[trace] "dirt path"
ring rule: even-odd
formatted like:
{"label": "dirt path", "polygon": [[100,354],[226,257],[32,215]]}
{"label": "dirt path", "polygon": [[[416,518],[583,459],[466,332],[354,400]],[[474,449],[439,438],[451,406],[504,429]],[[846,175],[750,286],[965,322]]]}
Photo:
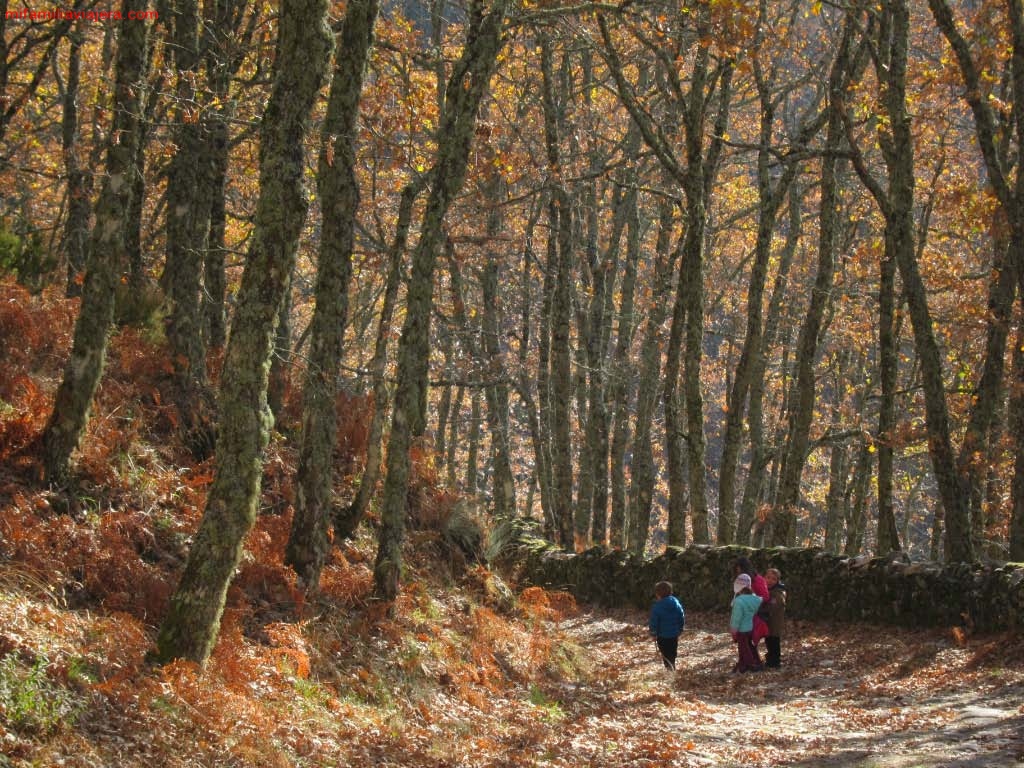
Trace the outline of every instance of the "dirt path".
{"label": "dirt path", "polygon": [[[724,615],[690,615],[681,641],[679,670],[674,674],[663,670],[641,614],[585,614],[563,622],[562,627],[599,667],[598,682],[554,692],[568,716],[558,754],[574,753],[580,766],[783,766],[877,768],[992,768],[1024,766],[1024,641],[1021,637],[969,638],[960,646],[950,633],[871,627],[856,628],[795,622],[783,644],[784,669],[744,675],[730,674],[735,649],[724,630]],[[520,764],[551,765],[541,755]]]}

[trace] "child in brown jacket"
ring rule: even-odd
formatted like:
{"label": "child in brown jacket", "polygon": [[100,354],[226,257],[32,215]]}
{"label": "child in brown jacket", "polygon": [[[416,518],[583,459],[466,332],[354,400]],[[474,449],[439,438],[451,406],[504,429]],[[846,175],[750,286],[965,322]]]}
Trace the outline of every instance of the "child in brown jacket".
{"label": "child in brown jacket", "polygon": [[766,619],[768,626],[768,634],[765,639],[767,653],[765,662],[765,666],[769,668],[778,668],[781,664],[781,637],[785,629],[786,587],[781,581],[781,572],[775,568],[768,568],[765,573],[765,579],[768,586],[769,594]]}

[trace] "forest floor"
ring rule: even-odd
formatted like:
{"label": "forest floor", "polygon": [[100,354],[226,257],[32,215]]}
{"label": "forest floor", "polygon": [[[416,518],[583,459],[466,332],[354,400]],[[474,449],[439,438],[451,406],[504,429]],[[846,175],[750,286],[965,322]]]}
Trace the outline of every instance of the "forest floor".
{"label": "forest floor", "polygon": [[680,644],[680,657],[676,673],[665,672],[638,615],[583,614],[567,623],[566,631],[602,661],[603,678],[566,694],[581,714],[571,729],[580,765],[779,766],[882,768],[989,768],[1024,765],[1024,675],[1020,665],[1021,639],[1007,636],[967,639],[936,631],[910,631],[872,626],[793,622],[783,645],[784,664],[781,669],[741,675],[729,672],[734,648],[723,630],[725,616],[691,615]]}
{"label": "forest floor", "polygon": [[[526,590],[505,613],[485,607],[476,588],[429,589],[410,583],[390,617],[365,603],[342,610],[306,605],[302,621],[273,608],[254,624],[258,611],[229,609],[217,651],[204,671],[182,661],[159,669],[145,663],[155,629],[124,613],[70,609],[17,571],[0,566],[0,768],[319,768],[323,766],[449,768],[685,766],[851,768],[997,768],[1024,765],[1024,636],[965,636],[948,632],[794,621],[783,644],[783,669],[743,675],[730,673],[734,651],[721,613],[690,613],[676,673],[664,670],[640,612],[580,609],[563,593]],[[477,569],[470,581],[493,578]],[[365,563],[346,566],[367,575]]]}

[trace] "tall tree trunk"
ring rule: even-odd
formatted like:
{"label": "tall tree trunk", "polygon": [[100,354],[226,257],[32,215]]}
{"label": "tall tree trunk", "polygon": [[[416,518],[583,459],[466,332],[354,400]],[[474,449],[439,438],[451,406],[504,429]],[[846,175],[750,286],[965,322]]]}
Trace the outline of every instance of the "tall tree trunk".
{"label": "tall tree trunk", "polygon": [[[493,514],[497,518],[510,518],[516,514],[515,489],[511,463],[512,456],[509,425],[509,389],[505,381],[507,374],[504,362],[506,352],[502,330],[501,303],[499,292],[500,266],[492,245],[488,250],[482,278],[483,310],[482,314],[484,351],[486,356],[485,376],[487,380],[486,391],[487,417],[491,446]],[[502,230],[498,193],[504,190],[497,175],[491,185],[491,211],[488,217],[488,236],[495,238]]]}
{"label": "tall tree trunk", "polygon": [[674,223],[672,202],[662,197],[658,204],[658,230],[655,248],[656,256],[654,284],[645,327],[645,334],[641,352],[636,421],[631,474],[632,479],[626,529],[626,549],[641,556],[644,552],[648,537],[656,476],[652,444],[653,421],[658,399],[661,364],[661,349],[664,343],[663,325],[667,315],[673,273],[679,250],[672,246]]}
{"label": "tall tree trunk", "polygon": [[[638,267],[641,251],[641,228],[637,193],[635,188],[636,178],[629,174],[625,180],[627,187],[622,204],[627,227],[626,242],[626,255],[623,278],[620,290],[621,296],[613,370],[609,383],[608,399],[613,410],[613,431],[610,450],[611,510],[609,529],[609,546],[621,549],[626,547],[627,493],[625,474],[625,453],[630,440],[630,426],[632,419],[629,411],[630,393],[634,389],[630,352],[636,326],[635,293]],[[639,134],[632,143],[627,137],[627,147],[631,146],[633,155],[639,150]]]}
{"label": "tall tree trunk", "polygon": [[217,464],[206,507],[183,573],[157,638],[157,656],[162,662],[181,657],[203,664],[211,653],[217,635],[228,587],[242,554],[243,541],[256,519],[263,456],[272,423],[266,400],[269,365],[273,347],[275,321],[286,291],[308,207],[303,180],[305,168],[303,147],[313,104],[325,77],[333,41],[326,24],[327,4],[324,0],[282,0],[273,88],[261,125],[260,192],[255,218],[253,238],[242,278],[237,307],[226,352],[219,399],[221,419],[216,451]]}
{"label": "tall tree trunk", "polygon": [[[544,536],[551,540],[555,539],[551,486],[550,456],[545,438],[547,431],[542,408],[534,401],[529,373],[528,356],[531,334],[532,274],[536,256],[533,250],[533,234],[536,223],[543,210],[544,205],[536,205],[527,223],[522,268],[520,299],[521,307],[519,359],[519,375],[516,388],[526,410],[527,422],[533,448],[536,484],[540,491]],[[542,332],[538,334],[537,400],[544,402],[546,398],[546,382],[544,373],[547,369],[547,335]],[[546,326],[543,316],[550,311],[547,270],[544,270],[545,276],[540,327],[542,331]],[[528,503],[526,509],[527,516],[532,510],[532,503]]]}
{"label": "tall tree trunk", "polygon": [[[169,304],[165,322],[165,331],[179,393],[188,393],[206,383],[205,352],[201,330],[200,287],[208,235],[212,195],[205,138],[206,126],[200,112],[200,93],[196,86],[201,58],[200,45],[198,0],[175,0],[172,13],[173,23],[172,47],[177,75],[175,144],[177,148],[169,164],[167,185],[166,262],[162,281]],[[179,397],[179,409],[188,409],[187,397]]]}
{"label": "tall tree trunk", "polygon": [[91,181],[87,171],[80,163],[82,152],[79,124],[79,100],[81,61],[81,51],[84,35],[80,20],[69,35],[69,48],[67,74],[62,102],[62,145],[67,183],[68,208],[63,237],[63,249],[67,263],[67,279],[66,296],[71,297],[81,295],[88,250]]}
{"label": "tall tree trunk", "polygon": [[748,417],[751,455],[737,527],[736,543],[748,546],[757,510],[764,493],[766,471],[772,458],[764,437],[764,397],[766,385],[765,379],[769,357],[777,336],[784,300],[787,294],[789,272],[802,232],[803,194],[801,188],[791,187],[789,194],[787,237],[779,257],[779,264],[769,302],[764,331],[759,344],[753,351],[751,366]]}
{"label": "tall tree trunk", "polygon": [[[605,546],[608,532],[608,508],[610,433],[608,402],[613,379],[610,374],[606,385],[605,370],[612,318],[609,303],[613,291],[622,236],[629,212],[628,198],[636,193],[617,188],[613,196],[611,230],[607,248],[599,263],[595,256],[592,281],[593,288],[588,320],[587,361],[589,379],[587,433],[592,470],[591,519],[591,542],[599,546]],[[596,240],[597,220],[590,224]],[[623,302],[627,296],[627,286],[623,285]],[[628,294],[631,303],[632,284]],[[597,243],[592,246],[597,252]]]}
{"label": "tall tree trunk", "polygon": [[330,552],[329,536],[334,449],[337,441],[336,395],[345,328],[348,317],[348,292],[352,269],[351,261],[360,196],[356,170],[356,146],[359,105],[365,69],[369,57],[378,10],[377,0],[349,0],[339,37],[318,166],[317,182],[322,210],[322,228],[309,353],[303,391],[302,433],[296,477],[297,485],[295,512],[284,561],[295,569],[308,589],[315,589]]}
{"label": "tall tree trunk", "polygon": [[389,249],[387,273],[373,356],[369,368],[372,379],[374,409],[368,431],[366,462],[355,497],[349,507],[337,512],[334,519],[334,537],[336,541],[352,536],[365,515],[379,479],[382,450],[383,429],[389,401],[388,385],[386,380],[387,350],[401,278],[401,267],[415,200],[426,184],[426,177],[419,177],[404,189],[401,197],[394,239]]}
{"label": "tall tree trunk", "polygon": [[829,112],[825,154],[822,159],[820,216],[817,272],[809,304],[799,337],[797,355],[797,377],[789,418],[786,453],[783,457],[778,496],[772,522],[772,543],[776,545],[791,545],[795,543],[795,526],[796,512],[800,499],[800,482],[808,450],[810,425],[813,419],[815,396],[815,366],[817,359],[819,337],[834,278],[834,255],[837,220],[838,194],[836,172],[838,160],[835,153],[843,141],[843,95],[849,82],[853,56],[852,41],[855,20],[852,14],[848,14],[844,26],[843,35],[829,78]]}
{"label": "tall tree trunk", "polygon": [[129,208],[139,135],[138,115],[143,111],[146,73],[148,25],[128,17],[129,9],[134,12],[147,5],[125,1],[122,7],[123,19],[115,69],[114,115],[106,151],[106,173],[96,205],[94,226],[90,237],[88,262],[79,315],[76,322],[71,350],[55,400],[54,408],[44,432],[42,448],[45,478],[48,483],[61,484],[68,479],[71,454],[77,446],[87,423],[89,407],[101,376],[113,317],[116,285],[127,266],[125,224]]}
{"label": "tall tree trunk", "polygon": [[570,336],[571,315],[570,284],[573,248],[572,215],[568,196],[561,182],[558,128],[558,112],[555,101],[552,55],[550,40],[543,36],[541,44],[545,142],[549,172],[552,176],[552,190],[548,210],[549,229],[548,236],[549,271],[553,274],[553,288],[550,319],[550,418],[553,513],[558,544],[565,549],[575,549],[572,454],[570,419],[572,390]]}
{"label": "tall tree trunk", "polygon": [[374,570],[375,592],[377,596],[390,601],[398,595],[402,560],[401,549],[403,539],[412,435],[422,434],[424,427],[429,350],[429,328],[433,299],[433,276],[437,253],[442,243],[443,220],[452,200],[463,184],[479,106],[496,66],[497,56],[503,43],[502,28],[509,0],[496,0],[488,13],[482,1],[470,6],[466,41],[462,56],[454,66],[446,93],[445,107],[439,131],[435,173],[423,217],[420,238],[414,251],[405,322],[399,342],[397,387],[388,453],[377,556]]}
{"label": "tall tree trunk", "polygon": [[879,317],[879,373],[881,392],[876,442],[878,455],[877,486],[878,519],[877,524],[877,554],[884,555],[900,549],[894,509],[893,492],[895,403],[898,369],[896,322],[896,264],[892,248],[893,244],[886,248],[880,264]]}

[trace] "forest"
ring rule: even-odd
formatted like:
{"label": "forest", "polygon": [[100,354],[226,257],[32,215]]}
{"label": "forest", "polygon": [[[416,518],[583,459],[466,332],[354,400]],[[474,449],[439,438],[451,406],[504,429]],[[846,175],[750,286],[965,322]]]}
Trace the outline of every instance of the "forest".
{"label": "forest", "polygon": [[[0,765],[250,766],[329,765],[860,765],[874,738],[936,766],[967,738],[966,767],[1024,755],[1005,724],[1020,722],[1019,636],[975,638],[968,623],[944,633],[857,633],[795,619],[791,659],[772,691],[728,677],[720,617],[696,613],[682,643],[692,664],[668,681],[649,670],[654,654],[632,613],[588,614],[567,593],[506,583],[487,555],[496,525],[510,520],[570,553],[614,549],[643,558],[688,545],[817,548],[828,553],[968,565],[1024,560],[1024,8],[1020,0],[597,0],[72,0],[57,10],[3,0],[0,73]],[[775,727],[738,735],[721,726],[749,702]]]}

